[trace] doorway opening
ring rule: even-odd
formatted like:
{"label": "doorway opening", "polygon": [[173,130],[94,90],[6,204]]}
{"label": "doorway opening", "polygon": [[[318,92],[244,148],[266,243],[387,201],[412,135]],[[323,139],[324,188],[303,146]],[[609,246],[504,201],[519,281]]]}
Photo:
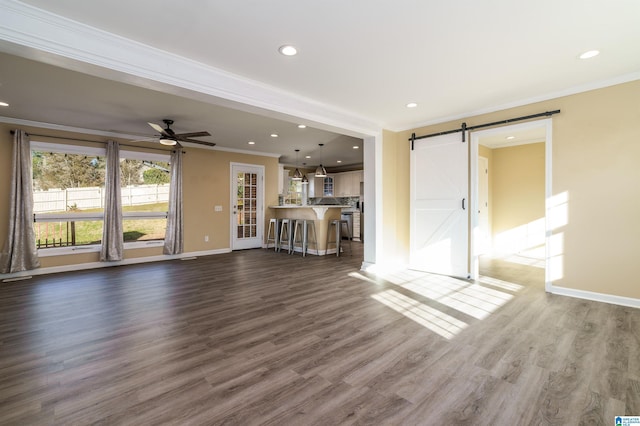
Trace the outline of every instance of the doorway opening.
{"label": "doorway opening", "polygon": [[546,200],[551,196],[551,118],[471,133],[471,186],[473,205],[471,217],[471,266],[473,278],[488,277],[549,289],[550,283],[548,247],[550,232],[548,228]]}

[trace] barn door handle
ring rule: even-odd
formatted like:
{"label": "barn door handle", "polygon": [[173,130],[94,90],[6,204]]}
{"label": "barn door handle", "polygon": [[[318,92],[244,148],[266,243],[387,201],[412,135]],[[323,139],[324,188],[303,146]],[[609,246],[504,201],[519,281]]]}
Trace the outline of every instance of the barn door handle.
{"label": "barn door handle", "polygon": [[465,207],[465,198],[463,198],[462,201],[462,208],[463,210],[467,209]]}

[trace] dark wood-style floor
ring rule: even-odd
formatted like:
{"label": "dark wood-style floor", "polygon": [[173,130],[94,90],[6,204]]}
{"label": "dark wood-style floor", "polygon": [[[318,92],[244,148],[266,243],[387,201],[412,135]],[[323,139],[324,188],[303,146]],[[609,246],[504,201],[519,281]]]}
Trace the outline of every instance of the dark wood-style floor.
{"label": "dark wood-style floor", "polygon": [[184,261],[173,261],[44,276],[0,286],[0,424],[5,425],[77,424],[278,425],[398,424],[403,425],[611,425],[615,415],[640,415],[640,310],[545,294],[541,285],[542,271],[524,267],[519,272],[506,263],[486,263],[492,277],[473,283],[406,271],[377,276],[360,272],[362,246],[357,244],[354,256],[299,257],[265,250],[251,250]]}

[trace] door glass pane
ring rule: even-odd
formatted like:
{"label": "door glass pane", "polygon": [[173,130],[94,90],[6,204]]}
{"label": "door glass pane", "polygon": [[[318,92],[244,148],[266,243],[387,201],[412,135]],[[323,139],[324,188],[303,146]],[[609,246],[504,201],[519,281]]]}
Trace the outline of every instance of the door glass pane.
{"label": "door glass pane", "polygon": [[257,187],[258,177],[257,173],[238,173],[237,178],[237,185],[238,189],[237,194],[237,238],[255,238],[257,235]]}

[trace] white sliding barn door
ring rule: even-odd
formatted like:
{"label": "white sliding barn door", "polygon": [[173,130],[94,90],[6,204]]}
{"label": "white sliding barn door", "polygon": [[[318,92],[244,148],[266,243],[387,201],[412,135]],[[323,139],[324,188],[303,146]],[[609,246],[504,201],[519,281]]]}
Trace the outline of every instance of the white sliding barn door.
{"label": "white sliding barn door", "polygon": [[468,245],[469,220],[468,173],[468,142],[462,142],[462,133],[451,134],[416,140],[411,154],[410,203],[410,268],[418,270],[464,278],[469,278]]}

